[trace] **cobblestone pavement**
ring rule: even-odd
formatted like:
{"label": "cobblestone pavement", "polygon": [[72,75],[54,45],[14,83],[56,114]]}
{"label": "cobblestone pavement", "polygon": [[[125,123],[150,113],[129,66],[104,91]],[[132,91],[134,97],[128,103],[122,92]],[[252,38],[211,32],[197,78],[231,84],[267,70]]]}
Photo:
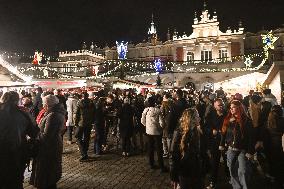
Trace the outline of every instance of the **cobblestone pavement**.
{"label": "cobblestone pavement", "polygon": [[[76,143],[69,145],[64,142],[63,167],[63,172],[62,177],[58,184],[58,189],[74,189],[78,188],[93,189],[110,189],[114,188],[117,189],[138,188],[165,189],[172,188],[170,184],[169,175],[168,173],[160,173],[160,169],[154,170],[150,169],[147,163],[147,159],[145,155],[134,155],[125,158],[121,156],[120,150],[116,150],[116,146],[110,146],[110,151],[104,155],[96,156],[93,153],[93,148],[91,144],[89,151],[90,160],[86,162],[79,162],[80,155]],[[33,187],[28,184],[30,173],[26,171],[24,187],[26,189],[33,189]]]}
{"label": "cobblestone pavement", "polygon": [[[169,177],[169,173],[160,173],[160,169],[152,170],[149,167],[146,155],[133,155],[126,158],[122,157],[120,152],[115,145],[110,146],[109,152],[100,156],[95,156],[93,153],[93,144],[90,145],[89,152],[90,160],[86,162],[79,162],[80,155],[76,143],[69,145],[64,142],[63,167],[63,172],[62,177],[58,184],[59,189],[118,189],[134,189],[138,188],[149,189],[168,189],[172,188]],[[231,188],[222,168],[221,171],[218,189],[231,189]],[[266,183],[262,179],[256,178],[254,182],[254,188],[269,189],[275,188],[265,184]],[[26,189],[34,189],[28,183],[30,172],[26,171],[24,187]],[[165,164],[167,165],[169,161],[165,160]]]}

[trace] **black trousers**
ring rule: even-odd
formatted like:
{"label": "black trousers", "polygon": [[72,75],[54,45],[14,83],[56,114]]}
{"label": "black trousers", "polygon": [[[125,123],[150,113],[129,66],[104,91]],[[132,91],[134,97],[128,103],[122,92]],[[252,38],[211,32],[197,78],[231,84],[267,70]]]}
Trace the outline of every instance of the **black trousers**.
{"label": "black trousers", "polygon": [[122,149],[123,152],[129,153],[131,144],[130,137],[121,137],[121,141]]}
{"label": "black trousers", "polygon": [[210,152],[211,155],[210,160],[210,165],[211,169],[210,174],[211,178],[210,178],[212,182],[216,183],[217,181],[219,168],[220,166],[220,160],[221,154],[220,150],[216,149],[211,149]]}
{"label": "black trousers", "polygon": [[162,135],[147,135],[148,141],[148,152],[149,162],[150,166],[154,166],[154,154],[155,150],[156,150],[158,158],[158,162],[161,169],[162,168],[164,167],[163,157],[162,140]]}
{"label": "black trousers", "polygon": [[75,127],[71,126],[67,126],[67,137],[68,141],[72,141],[72,136],[73,128]]}
{"label": "black trousers", "polygon": [[76,129],[75,138],[76,136],[78,146],[82,157],[88,156],[87,155],[87,154],[89,146],[90,136],[92,127],[90,126],[85,126],[81,127],[77,127]]}
{"label": "black trousers", "polygon": [[[26,166],[25,163],[26,163],[24,159],[20,160],[14,156],[17,156],[14,154],[9,155],[4,152],[4,154],[0,154],[0,161],[1,159],[0,166],[0,189],[23,189],[24,175],[25,170]],[[19,155],[18,153],[15,154]]]}
{"label": "black trousers", "polygon": [[202,181],[198,176],[193,178],[194,177],[189,177],[179,176],[179,181],[180,189],[203,189],[204,187],[202,185]]}

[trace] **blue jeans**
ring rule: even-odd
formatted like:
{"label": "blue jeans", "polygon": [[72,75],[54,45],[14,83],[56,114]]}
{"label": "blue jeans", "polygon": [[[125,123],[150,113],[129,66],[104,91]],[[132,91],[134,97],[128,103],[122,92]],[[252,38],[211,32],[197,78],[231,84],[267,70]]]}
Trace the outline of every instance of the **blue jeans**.
{"label": "blue jeans", "polygon": [[245,158],[245,153],[240,151],[234,151],[229,149],[227,152],[227,166],[228,166],[231,178],[231,182],[233,189],[247,189],[248,187],[248,161],[246,157]]}

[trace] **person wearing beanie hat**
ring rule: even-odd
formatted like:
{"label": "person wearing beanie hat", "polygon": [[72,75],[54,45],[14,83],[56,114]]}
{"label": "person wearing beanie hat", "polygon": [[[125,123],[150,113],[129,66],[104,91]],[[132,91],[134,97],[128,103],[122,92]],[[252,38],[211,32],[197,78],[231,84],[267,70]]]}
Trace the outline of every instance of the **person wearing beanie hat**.
{"label": "person wearing beanie hat", "polygon": [[243,101],[243,97],[242,94],[238,93],[237,92],[234,96],[234,100],[239,100],[241,103]]}
{"label": "person wearing beanie hat", "polygon": [[59,103],[59,100],[56,96],[52,95],[48,95],[44,97],[43,98],[43,104],[44,108],[46,106],[50,108],[54,106]]}
{"label": "person wearing beanie hat", "polygon": [[33,161],[32,172],[30,179],[30,184],[37,188],[56,188],[56,184],[62,176],[62,162],[63,142],[62,135],[64,132],[65,119],[66,111],[63,106],[59,101],[57,97],[53,95],[48,95],[43,98],[43,103],[45,111],[44,115],[39,124],[40,131],[39,138],[39,152],[37,156]]}

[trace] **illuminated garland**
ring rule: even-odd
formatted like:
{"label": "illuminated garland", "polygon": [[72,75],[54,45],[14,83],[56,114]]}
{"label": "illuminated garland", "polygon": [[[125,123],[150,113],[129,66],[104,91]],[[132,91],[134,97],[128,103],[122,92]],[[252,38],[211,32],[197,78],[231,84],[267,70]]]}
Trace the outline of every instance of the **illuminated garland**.
{"label": "illuminated garland", "polygon": [[[171,61],[163,62],[153,61],[155,62],[145,61],[117,60],[108,60],[98,64],[99,69],[96,75],[97,76],[83,77],[87,79],[104,78],[114,77],[114,74],[120,69],[123,63],[126,73],[128,72],[136,75],[127,77],[132,78],[147,76],[151,76],[157,74],[154,72],[165,73],[200,73],[219,72],[242,71],[255,71],[261,69],[268,59],[269,55],[269,50],[274,48],[274,44],[278,37],[273,36],[272,31],[267,34],[262,36],[263,44],[264,42],[263,52],[254,54],[234,56],[235,57],[227,58],[217,59],[205,61],[201,61],[197,60],[193,61],[177,62]],[[20,68],[21,72],[25,73],[27,71],[34,70],[36,69],[40,71],[46,70],[57,74],[58,78],[83,78],[76,76],[68,75],[57,71],[58,68],[54,68],[47,66],[42,67],[38,67]],[[235,62],[243,62],[244,62],[246,68],[208,68],[207,65],[222,64],[229,64]],[[257,67],[252,67],[254,58],[262,58],[261,62]],[[197,69],[195,65],[204,65],[204,68]],[[89,66],[81,66],[80,69],[85,69]],[[43,78],[51,78],[49,77],[37,76]],[[102,72],[102,70],[109,70],[106,72]],[[110,67],[112,68],[111,70],[107,69]]]}

